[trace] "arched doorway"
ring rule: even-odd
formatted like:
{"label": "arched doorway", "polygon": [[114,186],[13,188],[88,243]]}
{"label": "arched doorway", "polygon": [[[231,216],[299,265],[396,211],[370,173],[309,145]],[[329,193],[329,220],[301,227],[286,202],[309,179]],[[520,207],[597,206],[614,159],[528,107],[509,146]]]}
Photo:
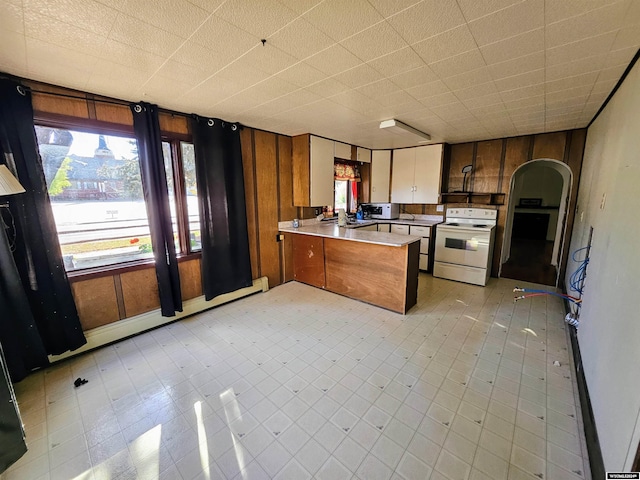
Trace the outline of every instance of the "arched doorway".
{"label": "arched doorway", "polygon": [[551,159],[536,159],[521,165],[513,174],[511,178],[509,200],[499,276],[519,280],[548,285],[557,286],[560,267],[562,246],[564,241],[567,210],[572,182],[572,174],[570,169],[565,163]]}

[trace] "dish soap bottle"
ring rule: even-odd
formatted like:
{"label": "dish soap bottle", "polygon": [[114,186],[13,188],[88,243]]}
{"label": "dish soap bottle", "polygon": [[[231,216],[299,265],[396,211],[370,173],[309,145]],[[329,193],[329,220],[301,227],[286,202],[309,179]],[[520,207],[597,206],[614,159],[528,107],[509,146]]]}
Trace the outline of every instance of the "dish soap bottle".
{"label": "dish soap bottle", "polygon": [[356,219],[359,220],[363,220],[364,218],[364,213],[361,205],[359,205],[356,214]]}

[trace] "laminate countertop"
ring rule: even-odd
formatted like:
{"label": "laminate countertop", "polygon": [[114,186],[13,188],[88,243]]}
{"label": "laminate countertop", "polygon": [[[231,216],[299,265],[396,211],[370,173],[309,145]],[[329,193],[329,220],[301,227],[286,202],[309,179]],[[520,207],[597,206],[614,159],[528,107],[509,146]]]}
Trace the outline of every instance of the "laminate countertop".
{"label": "laminate countertop", "polygon": [[300,234],[347,240],[380,245],[399,247],[420,241],[420,237],[416,236],[364,230],[357,227],[383,223],[401,223],[392,221],[388,222],[384,221],[373,221],[345,227],[340,227],[336,224],[332,222],[319,222],[294,228],[291,226],[278,228],[283,232]]}

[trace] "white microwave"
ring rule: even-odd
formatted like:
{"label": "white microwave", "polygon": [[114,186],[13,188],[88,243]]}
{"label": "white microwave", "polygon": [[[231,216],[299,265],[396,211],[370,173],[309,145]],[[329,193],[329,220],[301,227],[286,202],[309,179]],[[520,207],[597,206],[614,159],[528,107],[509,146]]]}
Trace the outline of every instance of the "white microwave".
{"label": "white microwave", "polygon": [[367,204],[363,204],[362,206],[365,214],[369,214],[370,218],[375,219],[381,219],[390,220],[399,218],[399,204],[395,203],[371,203]]}

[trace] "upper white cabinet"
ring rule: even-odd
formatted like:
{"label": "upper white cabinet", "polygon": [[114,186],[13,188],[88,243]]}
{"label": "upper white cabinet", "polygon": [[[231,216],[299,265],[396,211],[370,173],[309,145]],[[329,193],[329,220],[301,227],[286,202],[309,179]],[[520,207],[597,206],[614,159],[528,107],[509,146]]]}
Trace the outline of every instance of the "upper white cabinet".
{"label": "upper white cabinet", "polygon": [[438,203],[440,191],[442,164],[443,144],[439,144],[410,148],[399,149],[393,151],[392,183],[391,188],[391,202],[409,204],[413,203],[424,204],[434,204]]}
{"label": "upper white cabinet", "polygon": [[391,151],[387,150],[375,150],[372,152],[371,165],[371,185],[370,202],[389,202],[391,162]]}
{"label": "upper white cabinet", "polygon": [[360,162],[369,163],[371,163],[372,155],[372,154],[371,150],[365,148],[359,147],[357,147],[357,156],[356,160]]}
{"label": "upper white cabinet", "polygon": [[347,160],[351,160],[351,145],[336,141],[334,142],[335,148],[335,158]]}
{"label": "upper white cabinet", "polygon": [[334,201],[334,141],[306,134],[293,137],[293,202],[295,206],[309,206],[314,207],[319,206],[332,205]]}

